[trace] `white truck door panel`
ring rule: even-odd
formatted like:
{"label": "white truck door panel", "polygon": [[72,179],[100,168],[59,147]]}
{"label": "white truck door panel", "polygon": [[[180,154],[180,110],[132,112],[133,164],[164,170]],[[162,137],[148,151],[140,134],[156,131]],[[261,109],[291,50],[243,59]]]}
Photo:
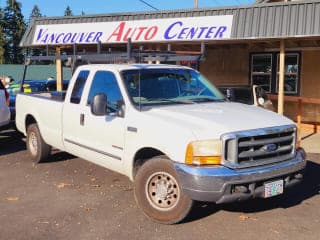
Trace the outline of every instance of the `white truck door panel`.
{"label": "white truck door panel", "polygon": [[124,134],[125,124],[124,118],[109,115],[105,116],[94,116],[91,112],[89,105],[84,114],[84,122],[83,129],[85,136],[84,143],[92,153],[93,151],[98,158],[99,154],[101,156],[94,161],[100,161],[96,163],[120,172],[122,172],[122,168],[124,145]]}
{"label": "white truck door panel", "polygon": [[86,82],[89,76],[90,72],[89,70],[83,70],[78,73],[73,85],[69,86],[72,90],[71,95],[67,95],[66,98],[63,111],[63,139],[66,151],[81,157],[85,158],[88,153],[87,149],[86,149],[78,145],[83,145],[83,136],[85,136],[84,128],[80,125],[80,116],[82,113],[83,107],[81,104],[82,95],[86,84]]}
{"label": "white truck door panel", "polygon": [[98,93],[108,94],[111,101],[118,101],[118,98],[122,98],[115,76],[110,72],[102,71],[98,71],[94,74],[83,74],[86,79],[84,81],[78,76],[80,86],[77,86],[77,80],[70,98],[70,103],[66,102],[64,112],[64,136],[65,148],[70,152],[92,162],[118,172],[122,172],[122,166],[124,143],[124,137],[125,123],[124,118],[116,116],[116,113],[112,112],[105,116],[96,116],[91,113],[90,103],[94,95]]}

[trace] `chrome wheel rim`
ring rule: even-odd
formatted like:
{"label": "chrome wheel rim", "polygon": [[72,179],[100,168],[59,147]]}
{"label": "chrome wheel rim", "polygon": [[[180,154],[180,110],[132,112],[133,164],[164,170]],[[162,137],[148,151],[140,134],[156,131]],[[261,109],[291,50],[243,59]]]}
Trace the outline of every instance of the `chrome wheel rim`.
{"label": "chrome wheel rim", "polygon": [[146,184],[145,188],[146,194],[148,201],[152,207],[158,210],[163,211],[167,211],[173,209],[177,204],[180,198],[180,190],[177,181],[173,176],[166,172],[156,172],[149,177]]}
{"label": "chrome wheel rim", "polygon": [[31,153],[33,156],[37,155],[38,149],[38,144],[36,134],[34,132],[30,132],[29,137],[28,146],[29,144],[29,149]]}

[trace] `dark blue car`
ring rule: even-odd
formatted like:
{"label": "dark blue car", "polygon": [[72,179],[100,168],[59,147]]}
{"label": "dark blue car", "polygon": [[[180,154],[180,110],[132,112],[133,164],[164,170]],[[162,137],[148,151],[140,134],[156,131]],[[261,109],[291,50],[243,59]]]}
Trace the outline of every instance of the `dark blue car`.
{"label": "dark blue car", "polygon": [[[56,90],[56,80],[25,80],[24,83],[23,88],[23,92],[26,93],[36,93],[47,92],[51,92]],[[20,91],[21,85],[21,81],[16,81],[12,83],[11,83],[7,90],[9,94],[10,102],[9,106],[10,108],[11,116],[11,120],[15,120],[15,108],[16,96]],[[69,80],[64,80],[63,83],[63,90],[66,90],[68,86],[69,82]]]}

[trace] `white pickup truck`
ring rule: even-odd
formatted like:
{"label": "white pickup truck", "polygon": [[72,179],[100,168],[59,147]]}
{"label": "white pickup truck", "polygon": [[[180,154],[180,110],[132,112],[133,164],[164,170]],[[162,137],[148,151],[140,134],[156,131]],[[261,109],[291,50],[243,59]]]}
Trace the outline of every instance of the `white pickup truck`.
{"label": "white pickup truck", "polygon": [[27,148],[35,162],[44,161],[49,155],[52,146],[127,176],[134,182],[134,192],[137,203],[146,215],[155,221],[168,224],[177,223],[186,217],[195,201],[208,201],[218,203],[232,202],[257,197],[267,198],[283,193],[285,189],[301,181],[306,164],[304,149],[296,148],[296,127],[292,121],[280,115],[257,107],[226,101],[222,94],[198,72],[187,67],[167,65],[145,65],[141,64],[125,65],[99,64],[79,66],[73,76],[66,93],[18,94],[16,104],[16,127],[27,136]]}

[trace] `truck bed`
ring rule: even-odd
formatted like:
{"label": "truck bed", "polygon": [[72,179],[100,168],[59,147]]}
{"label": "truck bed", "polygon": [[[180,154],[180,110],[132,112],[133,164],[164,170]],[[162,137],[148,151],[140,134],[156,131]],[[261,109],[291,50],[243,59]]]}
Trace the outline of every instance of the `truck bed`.
{"label": "truck bed", "polygon": [[49,144],[57,147],[63,150],[62,133],[62,122],[63,100],[53,97],[51,93],[21,94],[23,93],[17,95],[16,104],[16,125],[18,130],[22,132],[26,135],[25,122],[29,119],[33,118],[36,119],[39,128],[45,142]]}

